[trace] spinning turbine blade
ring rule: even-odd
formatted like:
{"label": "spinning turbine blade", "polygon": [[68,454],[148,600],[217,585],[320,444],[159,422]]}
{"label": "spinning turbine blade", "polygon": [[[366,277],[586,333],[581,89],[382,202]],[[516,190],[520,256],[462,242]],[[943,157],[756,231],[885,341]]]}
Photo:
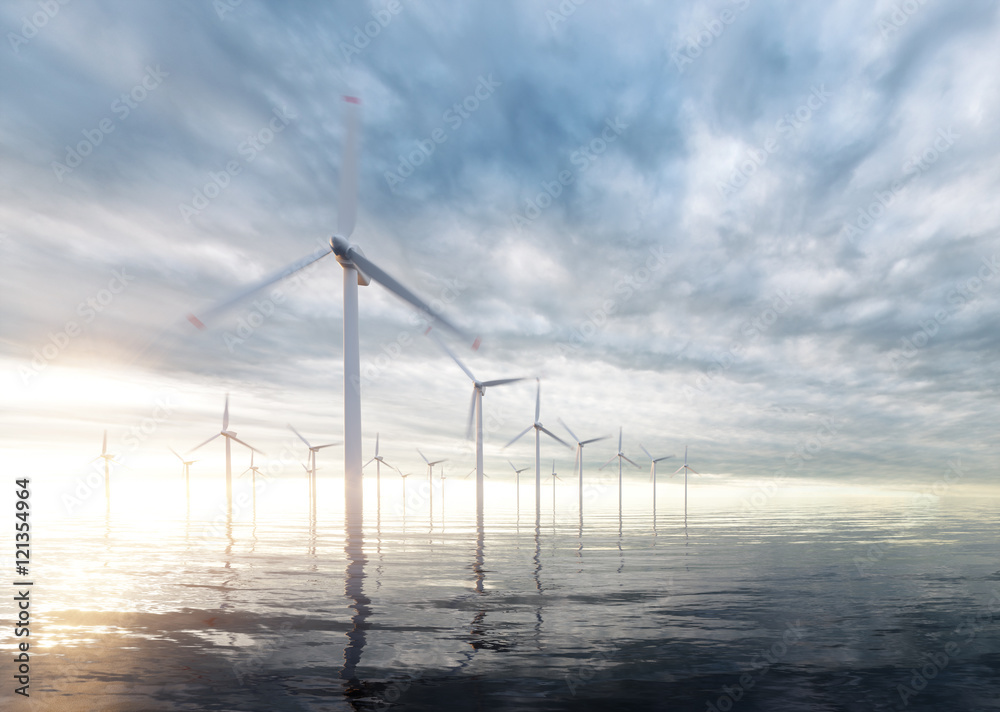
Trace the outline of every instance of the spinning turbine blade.
{"label": "spinning turbine blade", "polygon": [[568,448],[572,447],[560,438],[544,427],[539,425],[538,429],[551,437]]}
{"label": "spinning turbine blade", "polygon": [[607,439],[612,436],[602,436],[582,441],[580,444],[583,445],[589,444],[595,442],[601,441],[602,440]]}
{"label": "spinning turbine blade", "polygon": [[300,270],[331,253],[331,248],[327,245],[311,254],[294,262],[259,281],[236,292],[227,298],[201,313],[200,317],[190,314],[186,318],[196,327],[203,330],[206,326],[206,322],[210,322],[241,300]]}
{"label": "spinning turbine blade", "polygon": [[526,434],[533,429],[533,425],[524,429],[521,433],[516,436],[506,444],[503,447],[505,448],[511,445]]}
{"label": "spinning turbine blade", "polygon": [[193,448],[186,452],[189,454],[202,447],[222,435],[221,433],[217,433],[205,441]]}
{"label": "spinning turbine blade", "polygon": [[535,418],[535,423],[539,422],[540,412],[540,379],[536,378],[536,395]]}
{"label": "spinning turbine blade", "polygon": [[558,422],[564,427],[571,436],[575,442],[580,443],[579,439],[562,419],[558,418]]}
{"label": "spinning turbine blade", "polygon": [[182,463],[184,462],[183,457],[176,452],[172,447],[169,447],[170,450],[180,461],[181,459]]}
{"label": "spinning turbine blade", "polygon": [[471,396],[470,407],[468,412],[466,436],[468,440],[473,438],[473,424],[476,402],[476,398],[478,389],[475,384]]}
{"label": "spinning turbine blade", "polygon": [[651,461],[655,461],[655,459],[649,452],[642,444],[643,443],[639,443],[639,445],[642,450],[647,456]]}
{"label": "spinning turbine blade", "polygon": [[483,382],[481,385],[485,388],[498,386],[521,381],[526,379],[522,377],[518,378],[513,378],[499,379]]}
{"label": "spinning turbine blade", "polygon": [[103,437],[102,452],[101,454],[103,455],[107,454],[107,430],[105,430],[104,433]]}
{"label": "spinning turbine blade", "polygon": [[229,395],[227,392],[225,399],[225,404],[224,408],[222,429],[223,431],[228,430],[229,416]]}
{"label": "spinning turbine blade", "polygon": [[350,96],[344,96],[344,101],[349,104],[346,111],[346,121],[340,178],[338,201],[338,233],[346,238],[350,237],[355,227],[357,204],[358,143],[359,125],[358,114],[360,102],[358,98]]}
{"label": "spinning turbine blade", "polygon": [[248,448],[254,452],[260,453],[260,454],[264,455],[267,454],[251,446],[250,445],[234,436],[230,435],[229,437],[236,442],[241,444]]}
{"label": "spinning turbine blade", "polygon": [[431,464],[426,457],[418,448],[417,450],[418,452],[426,464],[430,465]]}
{"label": "spinning turbine blade", "polygon": [[312,449],[312,447],[308,440],[295,429],[291,424],[286,424],[292,431],[294,433],[299,437],[302,442],[306,444],[308,448]]}
{"label": "spinning turbine blade", "polygon": [[622,455],[622,458],[637,468],[640,468],[640,466],[626,456]]}

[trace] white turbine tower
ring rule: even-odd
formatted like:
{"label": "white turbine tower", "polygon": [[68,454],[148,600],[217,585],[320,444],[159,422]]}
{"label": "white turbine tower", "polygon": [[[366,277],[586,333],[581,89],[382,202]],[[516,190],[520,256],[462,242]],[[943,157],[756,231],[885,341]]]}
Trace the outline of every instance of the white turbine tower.
{"label": "white turbine tower", "polygon": [[227,504],[227,513],[231,518],[232,510],[232,473],[231,450],[231,441],[237,442],[255,452],[265,454],[236,437],[236,432],[228,430],[229,424],[229,395],[226,394],[221,431],[190,450],[187,454],[195,451],[219,437],[225,437],[226,453],[226,482]]}
{"label": "white turbine tower", "polygon": [[477,520],[483,517],[484,492],[482,405],[482,399],[486,388],[509,384],[524,380],[522,377],[479,381],[459,358],[432,332],[427,332],[455,362],[459,367],[472,381],[473,387],[467,425],[467,438],[472,438],[473,418],[475,420],[476,460],[476,502]]}
{"label": "white turbine tower", "polygon": [[362,467],[366,467],[373,462],[376,462],[376,475],[377,497],[377,503],[380,509],[381,498],[380,495],[380,467],[383,464],[392,469],[398,469],[387,463],[379,453],[379,442],[380,436],[377,432],[376,439],[375,456]]}
{"label": "white turbine tower", "polygon": [[579,482],[579,512],[582,519],[583,507],[583,460],[582,458],[584,446],[591,443],[606,439],[611,436],[603,436],[580,441],[566,423],[559,419],[560,424],[568,431],[576,444],[576,459],[574,469],[578,468]]}
{"label": "white turbine tower", "polygon": [[403,516],[405,520],[406,508],[406,478],[410,476],[413,473],[408,473],[404,474],[397,469],[403,481]]}
{"label": "white turbine tower", "polygon": [[316,482],[317,462],[316,455],[319,450],[329,447],[339,445],[337,442],[314,446],[300,433],[290,423],[286,426],[308,447],[308,466],[306,467],[309,483],[309,502],[310,512],[315,519],[316,511],[317,491]]}
{"label": "white turbine tower", "polygon": [[196,460],[186,461],[181,455],[171,448],[168,449],[182,462],[183,468],[183,475],[185,482],[187,506],[190,507],[190,488],[189,484],[190,470],[190,466],[198,461]]}
{"label": "white turbine tower", "polygon": [[620,426],[619,437],[618,453],[607,461],[600,469],[603,469],[617,458],[619,471],[618,475],[619,493],[619,514],[621,517],[622,509],[622,460],[627,461],[638,469],[640,466],[623,454],[622,447],[622,429]]}
{"label": "white turbine tower", "polygon": [[429,461],[419,449],[416,449],[422,458],[427,465],[428,469],[429,499],[429,503],[431,522],[433,518],[433,479],[432,481],[433,466],[444,462],[448,459],[441,459],[433,461]]}
{"label": "white turbine tower", "polygon": [[536,378],[536,401],[534,422],[506,444],[503,448],[507,448],[534,428],[535,434],[535,481],[536,523],[540,520],[540,490],[541,486],[540,465],[540,433],[543,432],[566,447],[570,447],[567,443],[547,429],[540,423],[540,379]]}
{"label": "white turbine tower", "polygon": [[450,322],[436,313],[433,308],[367,258],[359,247],[348,242],[356,222],[358,143],[358,116],[356,110],[361,101],[354,97],[345,97],[347,116],[338,200],[337,233],[330,238],[329,245],[302,258],[218,304],[199,318],[190,314],[187,319],[198,328],[205,328],[205,322],[244,298],[302,269],[332,253],[343,268],[343,312],[345,491],[345,513],[351,521],[359,523],[363,510],[362,444],[358,310],[358,285],[366,286],[373,280],[423,313],[430,323],[437,323],[464,337],[461,331]]}
{"label": "white turbine tower", "polygon": [[640,447],[650,460],[651,461],[650,476],[650,480],[653,486],[652,501],[652,507],[655,521],[656,507],[656,479],[657,463],[672,458],[673,455],[664,456],[655,459],[646,448],[640,443]]}
{"label": "white turbine tower", "polygon": [[516,501],[516,511],[520,512],[519,511],[519,477],[520,473],[530,469],[527,467],[519,469],[509,460],[508,461],[515,473]]}
{"label": "white turbine tower", "polygon": [[105,482],[106,504],[106,512],[110,514],[110,463],[121,464],[114,459],[115,455],[107,452],[107,430],[105,430],[103,436],[102,453],[93,459],[91,463],[104,459]]}
{"label": "white turbine tower", "polygon": [[562,480],[562,478],[556,473],[555,468],[554,459],[552,462],[552,470],[551,474],[552,480],[553,507],[553,518],[555,514],[556,504],[556,480]]}
{"label": "white turbine tower", "polygon": [[688,482],[688,473],[700,474],[692,468],[688,466],[687,461],[688,447],[685,446],[684,464],[672,474],[677,474],[684,470],[684,485],[685,489],[684,506],[684,516],[685,528],[687,525],[687,502],[688,498],[687,494]]}

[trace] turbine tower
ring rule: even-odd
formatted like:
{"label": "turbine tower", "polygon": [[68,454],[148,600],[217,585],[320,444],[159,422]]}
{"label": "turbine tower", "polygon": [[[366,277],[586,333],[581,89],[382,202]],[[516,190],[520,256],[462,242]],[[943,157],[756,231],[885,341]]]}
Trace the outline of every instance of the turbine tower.
{"label": "turbine tower", "polygon": [[653,486],[652,501],[652,506],[655,522],[656,506],[656,479],[657,463],[672,458],[673,455],[664,456],[655,459],[644,446],[640,443],[640,447],[646,455],[651,460],[650,477]]}
{"label": "turbine tower", "polygon": [[688,483],[688,473],[701,474],[691,468],[687,463],[688,445],[685,446],[684,464],[672,474],[677,474],[684,470],[684,490],[685,494],[684,501],[684,518],[685,528],[687,525],[687,503],[688,497],[687,493]]}
{"label": "turbine tower", "polygon": [[472,438],[473,417],[475,421],[476,459],[476,502],[477,520],[481,520],[483,516],[484,492],[482,401],[486,388],[509,384],[524,380],[523,377],[499,379],[484,381],[479,381],[460,359],[449,349],[445,343],[429,330],[428,333],[455,362],[459,367],[472,381],[473,387],[468,418],[466,438]]}
{"label": "turbine tower", "polygon": [[584,446],[591,443],[606,439],[611,436],[603,436],[580,441],[566,423],[559,419],[560,423],[571,436],[576,444],[576,459],[574,469],[578,468],[579,480],[579,512],[582,521],[583,507],[583,462],[582,455]]}
{"label": "turbine tower", "polygon": [[107,430],[105,430],[103,438],[102,453],[93,459],[91,463],[95,462],[100,459],[104,459],[105,482],[106,504],[106,513],[110,515],[110,463],[120,464],[114,459],[115,455],[107,452]]}
{"label": "turbine tower", "polygon": [[541,486],[540,465],[540,433],[545,433],[553,439],[565,446],[570,447],[567,443],[547,429],[540,423],[540,379],[536,378],[536,395],[535,416],[533,424],[529,426],[506,444],[504,448],[511,445],[534,428],[535,434],[535,481],[536,525],[540,520],[540,490]]}
{"label": "turbine tower", "polygon": [[236,437],[236,432],[228,430],[229,424],[229,395],[226,393],[222,424],[222,430],[205,441],[190,450],[187,454],[195,451],[212,441],[221,436],[225,438],[226,454],[226,482],[227,504],[227,514],[231,519],[232,511],[232,474],[231,451],[231,441],[237,442],[253,451],[262,454],[265,454]]}
{"label": "turbine tower", "polygon": [[190,487],[189,482],[190,470],[190,466],[198,461],[196,460],[186,461],[181,455],[171,448],[168,449],[182,462],[183,468],[183,476],[185,480],[187,507],[190,508]]}
{"label": "turbine tower", "polygon": [[191,314],[188,319],[196,328],[205,329],[205,322],[241,300],[333,253],[343,269],[343,313],[345,492],[345,519],[351,527],[360,523],[363,509],[362,441],[358,310],[358,285],[366,286],[373,280],[420,311],[431,324],[439,324],[464,338],[464,334],[429,305],[366,257],[358,246],[348,242],[356,223],[357,191],[358,139],[359,120],[357,112],[360,99],[345,95],[347,115],[338,199],[337,232],[329,239],[329,245],[302,258],[218,304],[199,318]]}
{"label": "turbine tower", "polygon": [[433,466],[445,462],[447,459],[441,459],[433,461],[429,461],[419,449],[417,449],[418,452],[427,465],[428,469],[429,498],[430,516],[433,522],[433,481],[432,477],[433,473]]}
{"label": "turbine tower", "polygon": [[509,460],[508,461],[515,473],[516,501],[516,511],[520,512],[519,511],[519,477],[520,473],[530,469],[527,467],[519,469]]}
{"label": "turbine tower", "polygon": [[310,513],[315,519],[316,511],[317,493],[316,480],[317,464],[316,455],[319,450],[340,444],[335,442],[322,445],[312,446],[310,442],[290,424],[287,424],[288,428],[307,446],[309,454],[308,457],[308,465],[306,468],[309,481],[309,489]]}
{"label": "turbine tower", "polygon": [[607,461],[600,469],[603,469],[617,458],[619,471],[618,475],[619,505],[619,517],[621,517],[622,511],[622,460],[627,461],[638,469],[639,467],[636,463],[623,454],[622,447],[622,429],[620,426],[619,437],[618,453]]}
{"label": "turbine tower", "polygon": [[373,462],[376,462],[376,475],[377,497],[377,504],[380,510],[381,497],[380,496],[380,467],[383,464],[392,469],[398,469],[387,463],[379,453],[379,432],[376,436],[375,456],[364,465],[365,468]]}

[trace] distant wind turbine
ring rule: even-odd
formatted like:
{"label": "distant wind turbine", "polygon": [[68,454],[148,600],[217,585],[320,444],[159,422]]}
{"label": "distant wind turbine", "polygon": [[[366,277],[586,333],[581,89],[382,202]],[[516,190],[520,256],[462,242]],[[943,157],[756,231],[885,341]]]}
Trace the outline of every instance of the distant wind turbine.
{"label": "distant wind turbine", "polygon": [[248,473],[252,473],[252,483],[253,505],[253,516],[256,517],[256,477],[259,473],[263,479],[265,477],[259,472],[260,468],[254,465],[254,451],[251,454],[251,462],[249,468],[239,475],[242,477]]}
{"label": "distant wind turbine", "polygon": [[190,507],[190,488],[189,484],[190,470],[190,466],[198,460],[185,461],[183,457],[172,448],[169,450],[182,462],[183,468],[183,476],[185,480],[186,497],[188,508]]}
{"label": "distant wind turbine", "polygon": [[446,458],[433,461],[429,461],[419,449],[416,449],[422,458],[427,465],[428,469],[428,482],[430,491],[429,494],[429,502],[431,521],[433,518],[433,481],[432,476],[433,470],[433,466],[447,461]]}
{"label": "distant wind turbine", "polygon": [[232,513],[232,473],[231,450],[231,441],[237,442],[255,452],[265,454],[236,437],[236,432],[228,430],[229,424],[229,395],[226,394],[222,423],[222,430],[205,441],[190,450],[187,454],[195,451],[212,441],[221,436],[225,438],[226,454],[226,478],[227,512],[230,517]]}
{"label": "distant wind turbine", "polygon": [[[294,262],[217,304],[199,318],[191,314],[188,319],[196,328],[204,329],[206,322],[245,298],[333,253],[343,269],[343,316],[345,487],[345,511],[353,521],[361,516],[363,507],[362,441],[358,301],[358,285],[366,286],[373,280],[417,309],[431,324],[439,324],[464,337],[463,333],[428,304],[366,257],[359,247],[348,241],[355,227],[357,207],[357,178],[359,121],[357,111],[361,101],[357,97],[345,96],[347,117],[340,174],[337,215],[337,232],[330,239],[328,245]],[[472,346],[478,347],[478,339]]]}
{"label": "distant wind turbine", "polygon": [[465,364],[460,360],[436,334],[429,330],[428,333],[472,381],[473,387],[468,417],[466,437],[472,439],[473,419],[475,419],[476,465],[476,496],[477,518],[481,518],[483,514],[484,496],[483,478],[484,474],[483,465],[482,399],[486,388],[509,384],[524,380],[523,377],[498,379],[487,381],[479,381]]}
{"label": "distant wind turbine", "polygon": [[552,480],[553,507],[553,515],[554,517],[556,506],[556,480],[562,480],[562,478],[556,473],[555,468],[554,459],[552,462],[552,470],[551,474]]}
{"label": "distant wind turbine", "polygon": [[316,455],[319,450],[329,447],[341,444],[337,442],[314,446],[300,433],[290,423],[286,426],[307,446],[309,454],[307,471],[309,480],[309,489],[310,511],[315,518],[317,493],[316,480],[317,464]]}
{"label": "distant wind turbine", "polygon": [[106,511],[110,514],[110,463],[121,464],[115,459],[115,455],[107,451],[107,430],[105,430],[103,436],[102,453],[93,459],[91,462],[95,462],[102,459],[104,460],[105,480],[106,506]]}
{"label": "distant wind turbine", "polygon": [[640,443],[640,447],[650,460],[651,461],[650,476],[650,480],[653,486],[652,503],[654,518],[656,513],[656,477],[657,463],[672,458],[673,455],[664,456],[655,459],[644,446]]}
{"label": "distant wind turbine", "polygon": [[519,469],[509,460],[508,461],[515,473],[516,501],[516,511],[519,511],[519,477],[520,473],[530,469],[527,467]]}
{"label": "distant wind turbine", "polygon": [[576,444],[576,459],[574,469],[578,468],[579,480],[579,511],[581,518],[583,511],[583,460],[582,458],[584,446],[591,443],[606,439],[611,436],[603,436],[580,441],[566,423],[559,419],[560,423],[571,436]]}
{"label": "distant wind turbine", "polygon": [[413,473],[408,473],[404,474],[397,470],[399,473],[403,481],[403,513],[404,519],[406,512],[406,478],[410,476]]}
{"label": "distant wind turbine", "polygon": [[684,515],[685,528],[687,525],[687,512],[688,490],[688,473],[701,474],[687,465],[688,445],[685,446],[684,464],[672,474],[677,474],[684,470],[684,484],[685,488],[684,507],[685,517]]}
{"label": "distant wind turbine", "polygon": [[543,432],[553,439],[565,446],[570,447],[567,443],[547,429],[540,423],[540,379],[536,378],[536,395],[535,416],[533,424],[529,426],[506,444],[503,448],[507,448],[534,428],[535,434],[535,487],[536,523],[540,520],[540,490],[541,486],[540,463],[540,433]]}
{"label": "distant wind turbine", "polygon": [[366,463],[363,467],[366,467],[375,461],[376,465],[377,502],[380,508],[381,497],[380,499],[380,467],[383,464],[392,469],[396,469],[393,466],[386,462],[379,452],[379,433],[376,433],[376,439],[375,454],[373,458]]}
{"label": "distant wind turbine", "polygon": [[617,458],[618,462],[619,475],[618,479],[619,489],[619,515],[621,515],[622,509],[622,460],[627,461],[638,469],[640,466],[623,454],[622,447],[622,429],[620,426],[619,437],[618,453],[607,461],[600,469],[603,469]]}

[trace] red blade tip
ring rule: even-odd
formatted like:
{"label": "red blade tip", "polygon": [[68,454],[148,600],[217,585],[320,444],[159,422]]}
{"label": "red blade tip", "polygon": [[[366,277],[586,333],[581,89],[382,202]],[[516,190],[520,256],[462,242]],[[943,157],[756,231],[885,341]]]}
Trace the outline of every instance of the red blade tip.
{"label": "red blade tip", "polygon": [[205,326],[203,322],[202,322],[193,314],[188,314],[187,318],[194,326],[200,330],[205,330]]}
{"label": "red blade tip", "polygon": [[477,351],[481,344],[481,337],[477,336],[472,345],[472,350]]}
{"label": "red blade tip", "polygon": [[344,97],[343,97],[346,102],[360,105],[360,99],[357,97],[345,95]]}

